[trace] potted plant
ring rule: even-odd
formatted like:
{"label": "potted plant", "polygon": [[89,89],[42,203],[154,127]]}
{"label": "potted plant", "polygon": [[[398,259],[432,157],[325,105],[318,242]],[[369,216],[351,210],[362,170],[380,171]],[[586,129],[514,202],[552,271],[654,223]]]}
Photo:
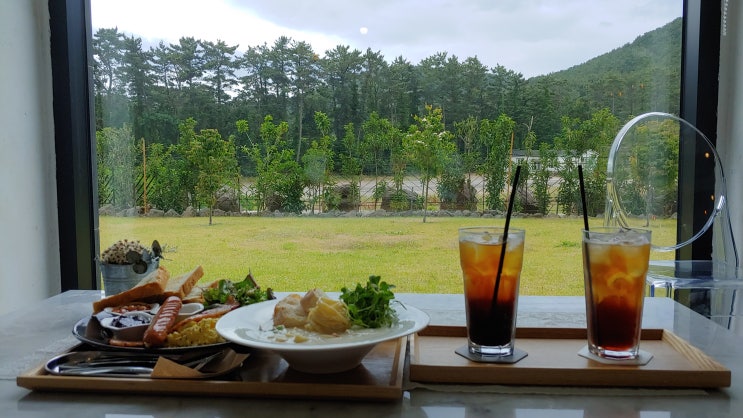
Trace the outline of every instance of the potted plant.
{"label": "potted plant", "polygon": [[116,294],[132,288],[143,278],[159,267],[159,260],[162,256],[162,250],[157,240],[153,241],[152,248],[146,248],[137,240],[122,239],[116,242],[102,252],[98,262],[103,280],[103,289],[106,295]]}

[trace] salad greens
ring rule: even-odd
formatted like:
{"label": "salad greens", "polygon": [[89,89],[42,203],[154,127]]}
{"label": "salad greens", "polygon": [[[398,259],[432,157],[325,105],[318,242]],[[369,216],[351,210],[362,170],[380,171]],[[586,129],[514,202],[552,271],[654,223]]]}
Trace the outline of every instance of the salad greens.
{"label": "salad greens", "polygon": [[264,301],[271,299],[276,299],[271,288],[266,289],[265,291],[260,288],[253,278],[250,272],[243,281],[238,282],[234,282],[228,279],[223,279],[218,282],[217,286],[205,289],[202,294],[206,306],[219,303],[220,304],[228,303],[231,297],[242,306]]}
{"label": "salad greens", "polygon": [[391,327],[397,318],[396,311],[391,307],[390,303],[394,298],[394,294],[392,290],[395,286],[382,281],[380,276],[375,276],[371,275],[365,287],[357,283],[355,289],[351,290],[345,287],[342,288],[340,298],[347,306],[352,323],[361,327],[370,328]]}

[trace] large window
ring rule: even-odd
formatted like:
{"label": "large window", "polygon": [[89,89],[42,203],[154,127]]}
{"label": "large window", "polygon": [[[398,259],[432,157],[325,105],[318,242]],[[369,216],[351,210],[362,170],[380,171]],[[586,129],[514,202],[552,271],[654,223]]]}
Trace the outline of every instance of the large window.
{"label": "large window", "polygon": [[[99,287],[94,260],[98,251],[120,237],[150,239],[158,218],[173,230],[172,217],[157,218],[148,212],[201,215],[180,238],[168,238],[175,270],[186,270],[193,261],[225,276],[238,274],[222,267],[247,254],[199,250],[198,243],[212,239],[212,216],[230,212],[229,224],[274,220],[277,212],[316,224],[321,214],[345,213],[340,219],[361,218],[381,208],[423,221],[446,210],[501,214],[516,163],[526,168],[518,210],[542,215],[577,215],[575,164],[582,163],[589,171],[590,210],[594,216],[603,208],[603,173],[608,146],[620,125],[641,112],[662,111],[682,115],[714,139],[720,4],[700,1],[673,2],[666,19],[652,20],[657,11],[631,10],[623,19],[613,3],[586,2],[580,9],[531,10],[535,24],[482,35],[470,31],[466,43],[456,44],[456,16],[445,10],[421,20],[431,23],[417,30],[431,43],[413,44],[408,10],[386,11],[386,23],[403,25],[392,29],[401,42],[384,43],[372,13],[360,10],[354,14],[367,16],[345,38],[321,37],[323,31],[342,33],[339,15],[320,27],[307,13],[273,15],[270,8],[239,9],[298,30],[265,31],[275,36],[261,39],[243,31],[242,42],[230,37],[228,12],[206,20],[225,20],[212,32],[173,32],[158,39],[144,28],[141,34],[110,21],[98,25],[87,1],[68,0],[63,6],[51,1],[55,60],[55,115],[60,163],[60,216],[64,289]],[[626,33],[609,45],[571,44],[563,51],[557,30],[539,43],[532,40],[559,20],[576,30],[593,25],[614,25],[606,34]],[[347,244],[370,269],[379,253],[415,252],[417,238],[404,239],[408,227],[400,226],[394,238],[374,236],[379,243]],[[458,265],[438,276],[430,274],[429,253],[405,260],[402,276],[452,281]],[[331,252],[344,232],[324,224],[326,236],[313,244],[323,249],[315,258],[325,271],[333,272]],[[226,163],[209,163],[198,156],[197,144],[221,145]],[[680,257],[709,258],[711,245],[708,238]],[[275,264],[288,264],[293,245],[313,245],[286,240]],[[692,188],[678,196],[679,216],[700,192]],[[443,137],[448,145],[432,155],[447,154],[443,161],[425,154]],[[679,182],[698,170],[680,165]],[[273,237],[304,232],[287,229]],[[460,18],[470,29],[478,22]],[[105,3],[92,0],[93,12]],[[577,19],[593,13],[601,19]],[[553,293],[548,287],[530,293]],[[538,47],[526,53],[530,41]],[[501,16],[517,11],[500,9]],[[108,210],[99,218],[98,207]],[[415,148],[416,140],[428,148]],[[473,221],[460,215],[460,223]]]}

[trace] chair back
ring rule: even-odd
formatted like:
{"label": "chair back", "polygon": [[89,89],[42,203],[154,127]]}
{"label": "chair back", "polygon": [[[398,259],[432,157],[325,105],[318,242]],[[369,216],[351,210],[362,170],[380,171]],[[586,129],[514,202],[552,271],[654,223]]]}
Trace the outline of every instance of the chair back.
{"label": "chair back", "polygon": [[[653,233],[653,251],[662,253],[674,251],[682,255],[684,249],[712,228],[713,250],[712,261],[676,260],[676,255],[667,255],[651,262],[651,272],[670,266],[674,277],[687,276],[697,278],[701,275],[717,278],[741,278],[739,260],[730,220],[729,204],[726,200],[726,180],[722,164],[716,149],[707,136],[687,121],[669,113],[651,112],[635,117],[621,128],[614,140],[609,153],[607,167],[607,197],[604,223],[608,226],[651,229]],[[693,198],[693,210],[684,211],[686,218],[682,219],[677,216],[679,193],[692,186],[692,182],[685,179],[702,177],[715,185],[714,192],[706,198]],[[704,223],[692,218],[702,216]]]}

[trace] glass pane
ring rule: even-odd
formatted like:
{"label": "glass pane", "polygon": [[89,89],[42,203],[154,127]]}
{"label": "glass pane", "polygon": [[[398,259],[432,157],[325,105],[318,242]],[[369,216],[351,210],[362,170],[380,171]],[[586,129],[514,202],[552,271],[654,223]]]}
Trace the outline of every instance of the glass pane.
{"label": "glass pane", "polygon": [[[396,285],[396,292],[462,292],[456,228],[475,225],[502,225],[517,165],[521,166],[512,226],[527,229],[522,294],[582,295],[580,244],[581,213],[577,166],[584,167],[590,222],[603,223],[607,160],[612,140],[621,126],[638,114],[655,111],[679,114],[682,1],[646,2],[570,1],[553,7],[527,2],[483,6],[472,0],[421,9],[420,2],[326,2],[197,2],[92,0],[94,79],[101,251],[121,239],[138,240],[148,248],[156,239],[163,248],[163,264],[174,276],[204,266],[203,285],[221,277],[240,281],[250,271],[259,284],[280,291],[302,291],[316,286],[334,292],[376,275]],[[675,220],[665,212],[657,218],[664,230],[653,237],[663,242],[675,239]]]}

